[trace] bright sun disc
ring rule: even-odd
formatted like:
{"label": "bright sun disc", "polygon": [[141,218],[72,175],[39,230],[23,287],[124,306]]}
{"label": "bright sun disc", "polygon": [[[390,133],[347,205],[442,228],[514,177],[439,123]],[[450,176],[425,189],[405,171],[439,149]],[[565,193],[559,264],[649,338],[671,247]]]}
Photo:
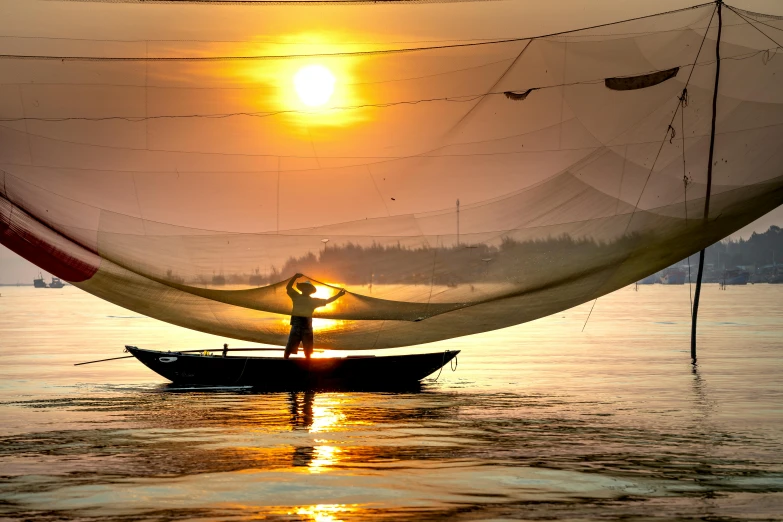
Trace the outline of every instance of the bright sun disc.
{"label": "bright sun disc", "polygon": [[302,68],[294,75],[294,85],[297,93],[302,102],[307,105],[313,107],[321,106],[328,102],[334,92],[335,78],[329,69],[321,65],[310,65]]}

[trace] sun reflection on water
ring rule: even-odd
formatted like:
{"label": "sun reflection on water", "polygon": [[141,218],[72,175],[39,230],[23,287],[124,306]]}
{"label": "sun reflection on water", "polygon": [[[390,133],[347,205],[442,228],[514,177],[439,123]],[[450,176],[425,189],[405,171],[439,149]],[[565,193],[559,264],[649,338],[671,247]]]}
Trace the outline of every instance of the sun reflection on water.
{"label": "sun reflection on water", "polygon": [[294,515],[307,516],[312,522],[338,522],[343,520],[343,515],[356,512],[358,510],[356,505],[334,504],[318,504],[320,505],[304,506],[299,508],[294,512],[289,514]]}
{"label": "sun reflection on water", "polygon": [[324,445],[322,446],[315,446],[313,452],[313,457],[308,467],[308,471],[311,473],[320,473],[324,471],[327,471],[335,466],[339,461],[339,456],[341,452],[340,448]]}
{"label": "sun reflection on water", "polygon": [[[291,431],[305,430],[310,434],[326,433],[332,431],[343,429],[349,423],[346,415],[341,409],[345,401],[339,396],[320,395],[310,392],[301,393],[291,392],[289,399]],[[295,468],[305,468],[308,473],[321,473],[329,470],[338,464],[343,450],[326,440],[318,439],[313,439],[311,444],[299,445],[293,448],[292,460]]]}
{"label": "sun reflection on water", "polygon": [[344,426],[346,422],[346,416],[339,408],[342,402],[338,399],[312,393],[300,394],[293,392],[290,399],[292,430],[305,429],[311,433],[318,433],[327,432]]}

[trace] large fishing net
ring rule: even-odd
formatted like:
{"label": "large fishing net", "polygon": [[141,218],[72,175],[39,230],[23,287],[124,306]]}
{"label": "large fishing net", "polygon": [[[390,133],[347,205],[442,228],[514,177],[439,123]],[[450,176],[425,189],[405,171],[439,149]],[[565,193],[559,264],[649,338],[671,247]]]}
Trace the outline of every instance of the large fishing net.
{"label": "large fishing net", "polygon": [[[423,343],[495,329],[539,318],[601,296],[665,267],[740,228],[783,202],[783,55],[783,20],[759,14],[711,4],[539,37],[519,6],[497,19],[497,27],[510,32],[516,16],[529,34],[476,35],[466,12],[504,13],[490,4],[406,4],[390,6],[235,5],[139,2],[14,2],[19,29],[6,17],[0,50],[0,242],[84,290],[129,309],[185,327],[251,341],[285,345],[292,305],[285,284],[297,272],[313,282],[324,299],[345,287],[347,295],[315,311],[316,346],[345,349],[377,349]],[[310,108],[299,99],[291,78],[309,64],[327,68],[334,75],[334,92],[325,107]],[[311,27],[357,26],[362,17],[378,19],[375,9],[387,9],[389,28],[371,40],[345,32],[306,32]],[[715,138],[708,214],[705,218],[710,143]],[[720,75],[717,90],[714,137],[712,130],[719,30]],[[417,41],[399,35],[415,25]],[[261,33],[273,36],[253,39],[252,25]]]}

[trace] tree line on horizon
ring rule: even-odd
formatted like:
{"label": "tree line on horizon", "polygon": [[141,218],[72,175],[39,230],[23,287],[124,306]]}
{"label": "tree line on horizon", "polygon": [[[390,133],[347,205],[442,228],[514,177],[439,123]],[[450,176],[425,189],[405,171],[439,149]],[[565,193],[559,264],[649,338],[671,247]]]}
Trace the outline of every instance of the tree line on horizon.
{"label": "tree line on horizon", "polygon": [[[543,265],[551,267],[552,271],[577,271],[584,260],[599,257],[610,259],[618,247],[617,242],[609,243],[587,239],[577,239],[565,234],[560,236],[520,241],[510,237],[504,237],[499,245],[488,245],[482,243],[432,247],[428,246],[410,247],[399,244],[387,244],[373,243],[367,246],[349,242],[324,247],[320,252],[289,257],[281,267],[273,266],[263,273],[259,267],[252,274],[214,274],[211,279],[199,277],[199,283],[220,286],[225,284],[263,286],[279,282],[298,272],[322,281],[356,285],[389,284],[431,284],[453,286],[481,281],[487,282],[500,281],[533,271]],[[775,263],[783,265],[783,229],[772,225],[766,232],[753,234],[749,239],[725,239],[707,247],[705,262],[714,271],[748,266],[761,267]],[[641,238],[634,236],[619,238],[619,242],[638,242]],[[166,278],[175,282],[183,282],[182,278],[170,272]],[[687,258],[675,264],[687,263]]]}
{"label": "tree line on horizon", "polygon": [[759,268],[771,265],[783,265],[783,229],[773,225],[766,231],[762,233],[753,233],[747,240],[743,239],[735,240],[728,238],[714,244],[707,248],[705,254],[705,263],[719,269],[731,269],[737,267],[752,267]]}

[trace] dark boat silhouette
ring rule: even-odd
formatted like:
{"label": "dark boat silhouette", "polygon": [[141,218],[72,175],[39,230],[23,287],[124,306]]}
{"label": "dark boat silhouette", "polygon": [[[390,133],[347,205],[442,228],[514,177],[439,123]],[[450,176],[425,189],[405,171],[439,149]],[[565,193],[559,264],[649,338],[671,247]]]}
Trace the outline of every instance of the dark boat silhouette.
{"label": "dark boat silhouette", "polygon": [[39,271],[39,275],[38,278],[34,279],[33,284],[35,288],[46,288],[48,287],[44,280],[44,279],[41,273]]}
{"label": "dark boat silhouette", "polygon": [[56,277],[52,277],[52,280],[50,284],[49,283],[49,288],[56,288],[54,289],[62,288],[65,286],[62,282],[60,278]]}
{"label": "dark boat silhouette", "polygon": [[176,384],[224,386],[252,386],[257,388],[282,390],[299,389],[394,389],[416,385],[420,380],[437,371],[456,357],[459,351],[450,351],[422,354],[382,356],[366,355],[306,359],[231,355],[225,357],[208,353],[165,352],[141,349],[133,346],[126,346],[127,351],[150,369]]}

